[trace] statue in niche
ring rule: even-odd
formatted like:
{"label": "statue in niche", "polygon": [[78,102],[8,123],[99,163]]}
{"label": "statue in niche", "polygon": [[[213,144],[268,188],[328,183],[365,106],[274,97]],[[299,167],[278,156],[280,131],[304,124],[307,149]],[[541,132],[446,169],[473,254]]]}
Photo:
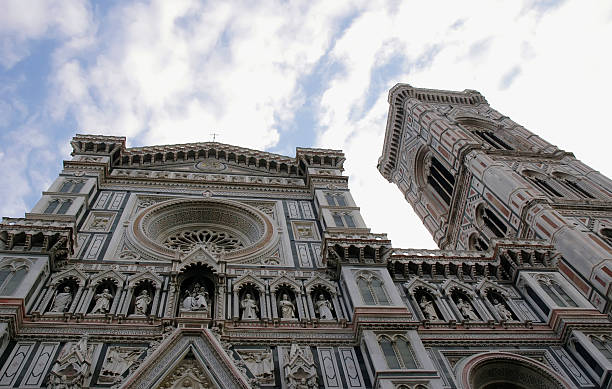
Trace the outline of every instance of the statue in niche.
{"label": "statue in niche", "polygon": [[465,319],[477,321],[479,319],[473,308],[469,302],[462,298],[459,298],[459,300],[457,304],[457,307],[462,315]]}
{"label": "statue in niche", "polygon": [[334,318],[332,312],[332,306],[330,302],[326,299],[323,294],[320,294],[317,301],[315,303],[315,310],[319,315],[321,320],[333,320]]}
{"label": "statue in niche", "polygon": [[191,290],[192,291],[186,290],[186,296],[183,302],[183,309],[189,311],[204,311],[208,310],[208,297],[209,295],[204,286],[200,286],[200,283],[195,283]]}
{"label": "statue in niche", "polygon": [[136,315],[145,315],[147,314],[147,310],[152,300],[147,289],[143,289],[140,294],[136,297],[135,302],[135,311]]}
{"label": "statue in niche", "polygon": [[109,290],[105,288],[102,293],[95,295],[95,306],[91,312],[92,314],[99,313],[104,314],[110,312],[110,304],[113,298],[113,297]]}
{"label": "statue in niche", "polygon": [[250,293],[246,293],[245,296],[241,302],[241,307],[243,310],[242,314],[241,319],[244,320],[258,319],[258,309],[256,300],[252,298]]}
{"label": "statue in niche", "polygon": [[279,305],[281,312],[281,318],[286,319],[291,319],[295,318],[295,307],[289,298],[287,293],[283,294],[281,300],[279,301]]}
{"label": "statue in niche", "polygon": [[69,309],[71,303],[73,299],[71,292],[70,286],[65,286],[62,292],[57,293],[54,299],[51,307],[50,312],[64,312]]}
{"label": "statue in niche", "polygon": [[512,314],[506,307],[504,303],[494,298],[493,301],[493,305],[495,309],[500,317],[502,321],[512,321],[514,320]]}
{"label": "statue in niche", "polygon": [[419,304],[420,307],[426,319],[432,321],[439,321],[439,318],[436,311],[432,301],[430,301],[424,296],[423,295]]}

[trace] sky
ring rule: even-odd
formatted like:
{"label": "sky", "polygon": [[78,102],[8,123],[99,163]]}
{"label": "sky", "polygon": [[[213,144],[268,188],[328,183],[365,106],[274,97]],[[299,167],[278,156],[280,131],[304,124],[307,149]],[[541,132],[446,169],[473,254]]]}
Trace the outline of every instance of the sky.
{"label": "sky", "polygon": [[437,248],[430,236],[394,184],[388,183],[375,169],[383,144],[388,108],[387,91],[398,82],[418,87],[453,90],[475,89],[482,93],[494,108],[608,176],[612,176],[609,154],[612,143],[612,126],[608,117],[612,82],[612,2],[584,0],[382,1],[212,1],[178,0],[169,1],[3,0],[0,4],[0,216],[24,217],[61,170],[61,161],[70,157],[69,139],[76,133],[127,136],[128,147],[208,141],[215,132],[219,142],[294,156],[296,146],[341,149],[346,153],[345,174],[350,177],[349,186],[365,221],[373,232],[388,233],[395,248]]}

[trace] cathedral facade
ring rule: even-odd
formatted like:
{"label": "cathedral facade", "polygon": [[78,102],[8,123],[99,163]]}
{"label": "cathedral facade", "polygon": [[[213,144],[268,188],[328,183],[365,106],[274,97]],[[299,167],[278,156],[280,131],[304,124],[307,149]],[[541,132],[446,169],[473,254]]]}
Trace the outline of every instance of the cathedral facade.
{"label": "cathedral facade", "polygon": [[213,142],[128,148],[123,137],[77,135],[71,140],[72,154],[56,179],[25,218],[3,218],[0,229],[0,388],[193,388],[352,388],[416,389],[469,388],[612,388],[612,291],[612,181],[493,110],[477,91],[433,91],[399,84],[389,92],[389,116],[379,171],[403,192],[442,250],[395,249],[385,234],[370,231],[352,197],[343,170],[344,154],[336,150],[297,148],[295,158]]}

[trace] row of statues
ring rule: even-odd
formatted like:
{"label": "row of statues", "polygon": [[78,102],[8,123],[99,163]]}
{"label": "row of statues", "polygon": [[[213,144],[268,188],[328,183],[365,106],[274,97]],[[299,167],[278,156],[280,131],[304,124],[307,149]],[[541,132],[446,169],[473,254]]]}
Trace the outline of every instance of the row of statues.
{"label": "row of statues", "polygon": [[[442,321],[434,305],[434,302],[422,295],[419,302],[419,306],[426,320],[433,321]],[[471,321],[478,321],[480,318],[471,304],[463,298],[460,297],[456,303],[456,307],[464,318]],[[504,303],[493,297],[492,305],[502,321],[514,321],[514,318],[511,312]]]}
{"label": "row of statues", "polygon": [[[68,310],[73,300],[71,289],[69,286],[65,286],[61,291],[56,294],[51,304],[50,312],[57,313],[62,313]],[[105,314],[110,312],[111,304],[114,297],[108,288],[104,288],[101,293],[94,294],[94,305],[90,313],[95,314]],[[144,288],[134,300],[134,313],[137,315],[146,315],[148,308],[152,301],[149,291]]]}
{"label": "row of statues", "polygon": [[[240,304],[242,310],[241,319],[244,320],[251,320],[259,318],[259,309],[256,301],[250,293],[246,293]],[[294,304],[290,299],[288,294],[284,293],[278,303],[279,313],[281,319],[296,319],[296,308]],[[332,305],[330,301],[326,299],[324,295],[320,294],[317,301],[314,304],[316,313],[318,313],[321,320],[333,320]]]}
{"label": "row of statues", "polygon": [[[206,288],[198,283],[195,283],[191,288],[185,291],[185,296],[182,302],[182,311],[207,311],[210,304],[210,298]],[[112,303],[114,297],[108,288],[104,288],[101,292],[94,295],[94,305],[90,313],[93,314],[104,314],[109,313]],[[59,313],[65,312],[69,309],[73,299],[70,286],[65,286],[61,291],[56,294],[51,305],[50,312]],[[254,320],[259,318],[259,307],[257,302],[250,293],[246,293],[240,303],[241,313],[241,320]],[[321,320],[334,320],[332,304],[323,294],[319,294],[318,298],[314,303],[315,311]],[[279,310],[279,314],[282,319],[296,319],[296,307],[287,293],[284,293],[278,303]],[[134,314],[139,315],[146,315],[152,299],[148,290],[144,288],[136,297],[134,301]],[[430,315],[435,315],[435,310],[428,309]]]}

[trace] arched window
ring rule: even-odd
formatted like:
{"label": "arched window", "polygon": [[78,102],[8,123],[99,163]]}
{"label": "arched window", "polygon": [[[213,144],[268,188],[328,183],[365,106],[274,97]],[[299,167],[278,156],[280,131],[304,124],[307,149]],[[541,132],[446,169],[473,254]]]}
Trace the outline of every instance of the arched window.
{"label": "arched window", "polygon": [[429,173],[427,176],[427,181],[444,202],[449,206],[452,196],[455,179],[452,173],[439,161],[435,157],[431,156],[430,160]]}
{"label": "arched window", "polygon": [[66,214],[66,213],[72,204],[72,200],[70,199],[66,199],[61,205],[58,211],[56,212],[59,214]]}
{"label": "arched window", "polygon": [[351,214],[350,213],[340,212],[334,212],[332,214],[334,222],[337,227],[342,227],[355,228],[356,226],[353,218]]}
{"label": "arched window", "polygon": [[346,206],[346,202],[343,193],[331,193],[329,192],[325,194],[325,195],[328,205],[333,206],[337,206],[344,207]]}
{"label": "arched window", "polygon": [[396,336],[392,338],[385,336],[381,336],[379,339],[379,343],[385,357],[387,364],[390,369],[413,369],[417,368],[417,364],[414,355],[413,351],[408,341],[403,336]]}
{"label": "arched window", "polygon": [[563,307],[577,307],[577,304],[575,302],[556,281],[551,279],[548,277],[539,277],[538,280],[539,283],[542,288],[557,305]]}
{"label": "arched window", "polygon": [[365,304],[372,305],[389,305],[390,303],[384,287],[384,282],[375,276],[367,274],[362,274],[357,277],[357,284],[362,297]]}
{"label": "arched window", "polygon": [[471,250],[484,251],[488,250],[489,247],[487,243],[482,237],[479,233],[474,233],[470,235],[468,243],[468,248]]}
{"label": "arched window", "polygon": [[59,200],[57,199],[55,199],[49,202],[47,207],[44,211],[45,214],[51,214],[55,211],[59,204]]}
{"label": "arched window", "polygon": [[571,175],[561,172],[553,172],[553,178],[569,192],[570,197],[575,196],[579,198],[585,198],[594,199],[595,197],[590,193],[586,190],[584,186],[579,179]]}
{"label": "arched window", "polygon": [[482,203],[476,207],[476,221],[479,226],[483,229],[485,236],[502,238],[506,236],[507,231],[507,227],[505,223],[498,217],[496,213],[491,210],[483,203]]}
{"label": "arched window", "polygon": [[12,264],[1,269],[0,270],[0,295],[10,295],[16,291],[24,279],[28,271],[27,265],[22,264],[14,265]]}
{"label": "arched window", "polygon": [[605,335],[600,337],[592,336],[590,338],[591,341],[595,346],[608,360],[612,362],[612,338]]}
{"label": "arched window", "polygon": [[511,146],[498,137],[494,132],[490,130],[481,129],[477,130],[475,129],[471,131],[481,140],[486,144],[490,145],[493,149],[504,150],[514,150]]}
{"label": "arched window", "polygon": [[63,184],[60,189],[60,192],[65,193],[79,193],[82,188],[84,185],[84,180],[66,180]]}

